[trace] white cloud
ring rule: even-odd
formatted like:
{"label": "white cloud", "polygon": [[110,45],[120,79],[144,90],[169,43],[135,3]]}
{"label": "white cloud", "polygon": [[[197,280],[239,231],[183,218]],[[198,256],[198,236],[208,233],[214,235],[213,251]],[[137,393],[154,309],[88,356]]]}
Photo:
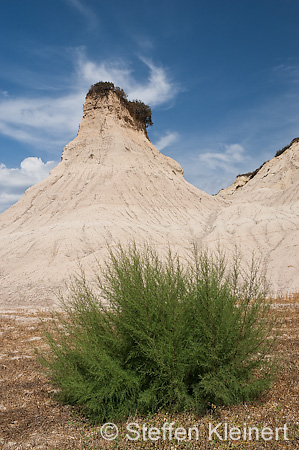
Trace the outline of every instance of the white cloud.
{"label": "white cloud", "polygon": [[236,165],[245,162],[248,158],[245,153],[244,147],[239,144],[233,144],[231,145],[225,145],[225,152],[209,152],[201,153],[198,158],[200,162],[204,163],[209,169],[221,169],[227,172],[236,172]]}
{"label": "white cloud", "polygon": [[135,85],[130,87],[128,91],[129,98],[138,99],[142,99],[146,103],[155,106],[162,104],[169,101],[176,95],[178,91],[178,87],[170,80],[166,71],[164,68],[156,66],[153,62],[145,58],[141,58],[145,65],[149,68],[150,72],[149,78],[147,82],[139,85],[135,83]]}
{"label": "white cloud", "polygon": [[0,214],[3,212],[18,201],[20,197],[20,195],[16,194],[11,194],[4,192],[0,192]]}
{"label": "white cloud", "polygon": [[85,55],[81,53],[79,56],[79,72],[82,78],[91,85],[99,81],[111,81],[116,85],[124,89],[130,100],[138,99],[152,106],[158,106],[172,100],[177,94],[179,90],[177,86],[168,75],[165,68],[156,65],[150,60],[140,57],[140,60],[149,68],[149,75],[147,80],[142,83],[138,82],[134,77],[133,71],[126,61],[119,59],[97,63],[89,61],[85,58]]}
{"label": "white cloud", "polygon": [[7,168],[5,164],[0,164],[0,212],[6,209],[18,200],[27,188],[47,177],[49,173],[58,163],[54,161],[49,161],[45,163],[40,158],[34,157],[28,157],[22,161],[19,168]]}
{"label": "white cloud", "polygon": [[103,61],[98,63],[88,60],[85,56],[84,52],[79,51],[77,65],[78,77],[81,82],[84,86],[88,85],[89,86],[97,82],[102,81],[110,81],[124,89],[127,93],[128,88],[131,84],[132,80],[132,71],[129,67],[127,62],[121,59],[116,59],[109,61]]}
{"label": "white cloud", "polygon": [[156,148],[160,151],[169,146],[175,142],[179,139],[179,134],[176,132],[167,132],[164,136],[160,137],[160,138],[155,144]]}

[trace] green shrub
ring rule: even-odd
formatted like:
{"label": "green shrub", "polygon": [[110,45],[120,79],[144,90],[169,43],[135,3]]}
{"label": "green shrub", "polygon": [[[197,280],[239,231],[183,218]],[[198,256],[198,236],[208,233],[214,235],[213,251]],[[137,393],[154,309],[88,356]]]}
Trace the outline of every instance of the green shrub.
{"label": "green shrub", "polygon": [[110,258],[97,280],[98,294],[94,292],[83,276],[73,283],[69,298],[63,302],[63,313],[57,315],[56,326],[46,333],[46,339],[52,351],[42,357],[54,384],[59,388],[61,399],[66,402],[81,405],[87,415],[96,421],[121,419],[137,413],[143,414],[164,409],[172,411],[191,410],[201,412],[208,404],[223,405],[251,400],[269,386],[274,362],[269,356],[274,340],[269,338],[273,324],[270,307],[257,269],[254,263],[245,278],[237,259],[229,271],[223,254],[213,255],[206,252],[200,252],[195,248],[189,264],[182,265],[179,258],[170,253],[163,261],[148,245],[140,250],[133,244],[127,250],[120,246],[115,250],[110,250]]}

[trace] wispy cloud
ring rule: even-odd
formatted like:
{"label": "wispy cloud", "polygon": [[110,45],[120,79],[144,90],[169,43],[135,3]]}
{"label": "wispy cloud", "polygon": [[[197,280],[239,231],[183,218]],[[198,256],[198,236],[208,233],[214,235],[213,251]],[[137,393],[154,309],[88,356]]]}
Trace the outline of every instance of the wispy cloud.
{"label": "wispy cloud", "polygon": [[195,151],[182,155],[179,161],[184,170],[185,177],[189,182],[208,193],[215,194],[221,189],[229,186],[235,179],[238,174],[244,172],[248,172],[250,167],[258,167],[257,162],[248,153],[240,143],[232,144],[219,144],[216,150],[211,149],[196,153]]}
{"label": "wispy cloud", "polygon": [[279,65],[274,67],[273,70],[275,72],[291,72],[299,70],[297,69],[299,68],[295,65],[285,64],[279,64]]}
{"label": "wispy cloud", "polygon": [[76,91],[74,94],[62,96],[59,98],[54,98],[47,96],[38,99],[30,98],[10,98],[0,99],[0,133],[22,142],[45,149],[48,149],[56,145],[62,144],[66,138],[71,138],[75,133],[82,115],[82,103],[84,98],[84,94]]}
{"label": "wispy cloud", "polygon": [[229,186],[238,174],[252,171],[259,167],[262,163],[274,157],[276,151],[288,144],[293,138],[298,136],[299,113],[298,109],[299,95],[298,87],[299,77],[299,66],[296,61],[288,60],[273,69],[272,73],[268,73],[269,79],[269,84],[273,84],[275,88],[275,95],[269,96],[247,109],[240,109],[235,114],[227,115],[220,124],[215,124],[215,131],[209,130],[207,135],[203,129],[196,137],[196,131],[188,142],[188,136],[182,136],[186,150],[178,158],[184,170],[185,178],[190,182],[206,192],[216,193],[221,189]]}
{"label": "wispy cloud", "polygon": [[89,86],[99,81],[110,81],[126,90],[127,95],[128,94],[127,90],[132,81],[132,71],[127,61],[120,58],[116,58],[112,60],[98,62],[92,61],[86,58],[84,51],[79,48],[76,65],[77,71],[77,76],[83,86]]}
{"label": "wispy cloud", "polygon": [[236,166],[248,160],[248,157],[246,156],[244,147],[242,145],[235,143],[237,144],[225,145],[225,151],[221,152],[207,152],[201,153],[198,157],[199,162],[203,163],[207,168],[215,170],[221,169],[227,172],[236,172]]}
{"label": "wispy cloud", "polygon": [[149,69],[148,79],[141,83],[134,77],[134,73],[132,68],[128,63],[122,59],[118,59],[97,63],[87,60],[84,53],[80,53],[78,59],[80,74],[83,80],[87,81],[92,84],[100,80],[105,81],[111,81],[125,90],[130,99],[139,99],[152,106],[158,106],[166,103],[173,99],[179,92],[179,87],[171,78],[167,72],[166,68],[157,65],[150,60],[140,57],[140,59]]}
{"label": "wispy cloud", "polygon": [[89,7],[84,4],[79,0],[65,0],[65,1],[78,11],[78,12],[84,16],[85,16],[89,23],[89,24],[93,29],[97,24],[97,20],[95,12]]}
{"label": "wispy cloud", "polygon": [[34,157],[28,157],[22,161],[19,168],[7,168],[5,164],[0,164],[0,212],[2,212],[18,200],[27,188],[40,181],[46,177],[49,173],[58,163],[54,161],[49,161],[45,163],[40,158]]}
{"label": "wispy cloud", "polygon": [[129,97],[136,99],[142,98],[143,101],[152,105],[152,106],[156,106],[167,102],[174,98],[177,94],[179,90],[178,86],[172,81],[166,70],[162,66],[158,66],[154,64],[151,60],[145,58],[141,58],[144,64],[149,68],[150,74],[147,83],[139,84],[134,83],[134,85],[129,88]]}
{"label": "wispy cloud", "polygon": [[125,90],[131,99],[139,99],[153,106],[162,105],[174,98],[178,91],[175,85],[167,75],[166,69],[144,60],[149,72],[148,78],[142,83],[136,80],[133,70],[129,63],[122,59],[97,62],[89,60],[81,48],[76,54],[74,69],[65,82],[65,87],[61,96],[56,92],[49,91],[45,96],[39,90],[37,98],[10,96],[8,92],[0,97],[0,133],[14,139],[34,146],[40,149],[49,151],[53,147],[62,146],[68,140],[74,137],[78,129],[79,123],[82,117],[82,106],[86,93],[91,85],[99,81],[111,81]]}
{"label": "wispy cloud", "polygon": [[148,51],[149,50],[153,50],[155,46],[153,40],[148,37],[141,34],[134,34],[133,37],[135,44],[142,50]]}
{"label": "wispy cloud", "polygon": [[155,143],[156,148],[160,151],[161,151],[165,148],[168,147],[178,141],[179,137],[179,134],[176,132],[172,132],[168,131],[164,136],[160,137],[158,141],[156,142]]}

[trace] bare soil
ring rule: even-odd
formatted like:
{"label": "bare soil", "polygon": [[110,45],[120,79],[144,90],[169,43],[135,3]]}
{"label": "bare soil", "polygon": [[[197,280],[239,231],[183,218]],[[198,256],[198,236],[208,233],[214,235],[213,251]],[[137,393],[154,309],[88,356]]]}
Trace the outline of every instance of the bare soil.
{"label": "bare soil", "polygon": [[[60,404],[55,398],[55,390],[42,371],[35,354],[35,348],[46,349],[42,336],[42,329],[40,318],[52,320],[49,312],[22,310],[3,311],[0,315],[0,450],[47,449],[57,450],[106,449],[232,449],[299,449],[299,294],[284,298],[278,298],[273,305],[279,316],[280,333],[278,350],[280,362],[275,382],[270,390],[257,401],[225,408],[212,407],[204,416],[185,414],[176,415],[160,414],[145,418],[135,417],[129,419],[127,423],[118,423],[119,437],[112,441],[106,441],[101,436],[101,425],[95,427],[82,417],[76,408]],[[163,423],[175,421],[175,427],[183,427],[187,430],[195,426],[199,431],[199,438],[195,438],[195,432],[191,437],[179,442],[175,439],[145,440],[141,438],[137,441],[130,441],[125,437],[128,432],[126,427],[129,422],[136,422],[141,426],[162,428]],[[257,427],[261,430],[265,426],[273,428],[287,426],[286,441],[281,429],[278,434],[278,440],[263,441],[260,436],[258,440],[249,440],[242,437],[238,440],[221,440],[215,434],[209,440],[209,426],[213,428],[220,423],[227,423],[229,427]],[[224,439],[223,425],[217,429],[220,435]]]}

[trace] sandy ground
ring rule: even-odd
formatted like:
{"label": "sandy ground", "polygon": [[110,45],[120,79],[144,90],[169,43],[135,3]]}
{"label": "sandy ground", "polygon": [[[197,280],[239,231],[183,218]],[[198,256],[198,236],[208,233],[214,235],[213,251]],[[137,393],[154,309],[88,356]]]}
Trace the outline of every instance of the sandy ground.
{"label": "sandy ground", "polygon": [[[161,441],[153,442],[147,441],[127,442],[125,423],[118,424],[120,431],[118,439],[110,443],[101,438],[99,426],[93,426],[81,416],[79,411],[75,408],[61,404],[55,400],[55,392],[51,383],[43,374],[35,356],[35,348],[46,349],[43,339],[40,318],[51,321],[49,312],[42,310],[23,310],[17,309],[2,311],[0,318],[1,355],[0,360],[0,450],[49,449],[53,450],[110,449],[147,449],[151,448],[170,449],[264,449],[299,449],[299,383],[298,379],[299,361],[299,294],[287,298],[283,297],[276,300],[274,306],[279,315],[279,324],[281,332],[278,349],[280,361],[280,365],[275,382],[271,390],[267,392],[257,401],[228,408],[215,408],[202,417],[186,414],[172,416],[159,414],[145,418],[132,418],[128,421],[161,428],[165,421],[175,421],[177,426],[187,428],[197,425],[200,433],[200,441],[192,440],[179,443],[175,441]],[[221,441],[208,441],[208,424],[215,426],[221,422],[240,427],[244,425],[262,427],[268,426],[275,428],[287,424],[289,441],[284,441],[282,432],[278,441]]]}

